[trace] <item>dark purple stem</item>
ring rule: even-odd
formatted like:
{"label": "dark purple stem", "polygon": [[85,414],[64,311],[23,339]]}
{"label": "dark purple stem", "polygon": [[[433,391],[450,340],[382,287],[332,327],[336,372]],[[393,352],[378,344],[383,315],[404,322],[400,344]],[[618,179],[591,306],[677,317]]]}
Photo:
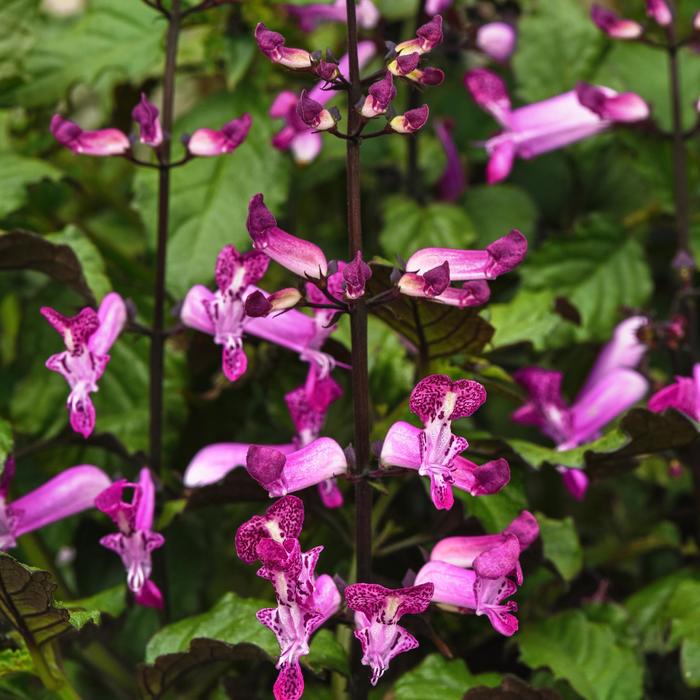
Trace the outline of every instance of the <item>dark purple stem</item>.
{"label": "dark purple stem", "polygon": [[[360,297],[353,306],[351,313],[352,390],[354,415],[354,439],[355,463],[352,470],[355,476],[364,476],[369,472],[370,445],[369,387],[367,348],[367,309],[365,300]],[[367,582],[371,580],[372,534],[371,520],[372,510],[372,495],[368,478],[360,478],[355,484],[355,524],[357,575],[359,581]],[[347,213],[350,260],[363,248],[361,214],[360,169],[360,138],[347,139],[346,161]],[[354,107],[362,96],[358,56],[358,39],[355,0],[346,0],[349,65],[348,116],[348,134],[359,133],[362,120]],[[360,664],[359,645],[353,645],[353,670],[351,686],[353,700],[364,700],[368,694],[367,674]]]}

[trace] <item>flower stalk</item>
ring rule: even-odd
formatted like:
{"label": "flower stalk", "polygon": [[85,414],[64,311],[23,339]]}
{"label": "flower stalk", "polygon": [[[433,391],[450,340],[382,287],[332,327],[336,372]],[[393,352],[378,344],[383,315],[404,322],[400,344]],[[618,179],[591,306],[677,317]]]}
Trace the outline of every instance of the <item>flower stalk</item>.
{"label": "flower stalk", "polygon": [[171,138],[173,123],[173,113],[177,51],[182,14],[180,0],[173,0],[171,11],[167,14],[168,26],[166,41],[166,55],[163,76],[163,103],[162,118],[163,140],[158,151],[159,169],[157,235],[156,266],[153,295],[154,307],[151,331],[149,404],[150,404],[150,467],[162,477],[163,382],[164,378],[164,351],[166,338],[164,324],[167,243],[169,226]]}

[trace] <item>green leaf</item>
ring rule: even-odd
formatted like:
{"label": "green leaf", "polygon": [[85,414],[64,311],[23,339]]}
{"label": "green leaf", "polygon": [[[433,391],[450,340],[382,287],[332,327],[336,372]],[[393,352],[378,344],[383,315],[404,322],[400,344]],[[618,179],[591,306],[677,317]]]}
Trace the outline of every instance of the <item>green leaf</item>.
{"label": "green leaf", "polygon": [[313,671],[321,669],[329,669],[343,674],[348,676],[350,672],[348,658],[346,651],[329,629],[322,629],[314,635],[310,648],[309,656],[303,657],[302,662]]}
{"label": "green leaf", "polygon": [[92,0],[83,15],[73,22],[48,22],[40,26],[35,43],[23,62],[23,72],[27,77],[26,82],[13,91],[9,91],[2,103],[34,107],[45,104],[53,104],[62,98],[73,85],[81,83],[101,86],[107,92],[116,81],[126,79],[136,83],[161,69],[161,47],[165,26],[159,14],[141,2],[115,3],[111,0]]}
{"label": "green leaf", "polygon": [[[175,133],[190,133],[202,125],[216,128],[245,112],[252,114],[253,126],[244,143],[234,153],[214,158],[199,158],[171,172],[171,218],[168,254],[168,287],[177,296],[182,297],[192,285],[212,279],[217,254],[224,245],[230,243],[242,248],[249,248],[250,242],[246,227],[247,209],[250,198],[258,192],[264,193],[266,204],[276,216],[281,217],[283,213],[279,208],[286,195],[288,172],[286,157],[270,146],[273,126],[266,113],[267,103],[262,101],[257,88],[239,86],[235,94],[219,93],[202,101],[175,125]],[[157,196],[157,173],[144,168],[135,177],[136,205],[149,231],[156,232]]]}
{"label": "green leaf", "polygon": [[565,580],[570,581],[580,573],[583,562],[583,555],[577,532],[572,518],[568,517],[561,520],[549,518],[538,512],[536,516],[540,527],[540,536],[542,541],[544,556],[551,561]]}
{"label": "green leaf", "polygon": [[685,682],[689,687],[696,688],[700,687],[700,633],[696,633],[684,639],[681,648],[681,671]]}
{"label": "green leaf", "polygon": [[61,172],[56,168],[48,163],[38,159],[21,156],[13,153],[3,152],[0,156],[0,217],[5,217],[26,202],[27,186],[46,178],[57,181],[61,176]]}
{"label": "green leaf", "polygon": [[[400,295],[394,301],[373,308],[372,313],[404,337],[417,348],[424,347],[427,356],[431,359],[446,357],[459,353],[478,354],[490,340],[494,329],[479,316],[477,310],[468,308],[460,309]],[[372,265],[373,275],[368,285],[368,291],[372,295],[382,292],[393,286],[390,280],[391,269],[386,266]]]}
{"label": "green leaf", "polygon": [[[55,243],[48,237],[43,237],[29,231],[15,230],[0,234],[0,270],[16,270],[29,269],[41,272],[78,293],[90,304],[95,305],[95,297],[88,283],[86,274],[82,267],[80,256],[67,242],[74,242],[79,240],[78,232],[64,233],[57,236]],[[96,253],[86,238],[79,246],[83,255],[93,267],[90,274],[92,279],[98,281],[98,288],[105,279],[94,266]]]}
{"label": "green leaf", "polygon": [[394,687],[394,694],[395,700],[426,700],[426,698],[435,698],[441,700],[461,700],[467,690],[481,686],[495,687],[499,684],[501,679],[499,674],[487,673],[475,675],[471,673],[463,659],[456,659],[449,661],[439,654],[430,654],[416,667],[399,678]]}
{"label": "green leaf", "polygon": [[115,618],[122,614],[126,607],[126,589],[124,585],[120,585],[107,589],[87,598],[65,602],[60,605],[70,612],[70,624],[79,631],[88,621],[99,626],[103,613]]}
{"label": "green leaf", "polygon": [[4,464],[7,457],[11,452],[13,443],[12,430],[10,423],[0,417],[0,476],[2,473],[2,469],[4,468]]}
{"label": "green leaf", "polygon": [[481,687],[470,690],[464,696],[464,700],[561,700],[561,696],[555,691],[549,688],[545,688],[533,687],[521,679],[515,676],[506,675],[503,680],[500,686],[492,688]]}
{"label": "green leaf", "polygon": [[523,16],[518,24],[518,49],[513,56],[514,70],[518,85],[517,93],[527,102],[533,102],[573,89],[578,80],[588,80],[603,39],[601,34],[591,21],[585,8],[578,0],[558,0],[554,2],[537,3],[534,11]]}
{"label": "green leaf", "polygon": [[522,661],[534,669],[544,666],[550,668],[556,678],[565,679],[585,700],[630,700],[643,697],[643,670],[639,660],[632,650],[618,643],[612,630],[606,625],[589,621],[581,611],[566,611],[540,622],[524,624],[517,637]]}
{"label": "green leaf", "polygon": [[29,568],[5,553],[0,552],[0,615],[22,638],[32,658],[35,669],[47,686],[57,688],[63,686],[64,678],[59,668],[53,643],[60,636],[71,629],[68,611],[56,606],[53,597],[56,586],[49,572]]}
{"label": "green leaf", "polygon": [[33,663],[30,655],[25,647],[18,649],[3,649],[0,653],[0,678],[16,673],[34,673],[34,668]]}
{"label": "green leaf", "polygon": [[387,257],[391,259],[398,255],[406,259],[415,251],[424,247],[466,248],[475,241],[476,237],[473,224],[463,209],[453,204],[441,203],[433,203],[423,207],[415,201],[402,196],[392,196],[384,202],[384,225],[379,237],[380,242]]}
{"label": "green leaf", "polygon": [[531,237],[534,232],[537,216],[537,209],[531,198],[522,188],[509,184],[477,186],[469,189],[463,199],[466,213],[471,221],[478,237],[479,246],[482,247],[505,235],[512,229],[518,229],[527,237]]}
{"label": "green leaf", "polygon": [[613,327],[618,320],[621,307],[640,307],[647,301],[652,291],[651,275],[642,247],[636,239],[621,232],[619,226],[598,218],[591,218],[574,236],[553,238],[527,258],[522,268],[523,288],[535,291],[548,291],[567,298],[580,312],[582,322],[580,327],[574,327],[574,332],[579,339],[607,340]]}

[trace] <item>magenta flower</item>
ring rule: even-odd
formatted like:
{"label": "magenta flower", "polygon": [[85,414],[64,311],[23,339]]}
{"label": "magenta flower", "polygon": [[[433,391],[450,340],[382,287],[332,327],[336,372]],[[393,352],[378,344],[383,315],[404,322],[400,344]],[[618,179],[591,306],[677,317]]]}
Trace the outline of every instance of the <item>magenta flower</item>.
{"label": "magenta flower", "polygon": [[391,660],[399,654],[417,648],[419,644],[415,637],[397,623],[404,614],[420,614],[426,610],[433,594],[433,585],[429,583],[398,589],[389,589],[377,584],[362,583],[348,585],[344,593],[347,606],[356,612],[355,618],[356,628],[354,635],[361,643],[363,654],[361,663],[372,669],[371,682],[374,687],[380,678],[388,668]]}
{"label": "magenta flower", "polygon": [[591,19],[597,27],[611,38],[623,40],[636,39],[642,35],[643,31],[642,25],[635,21],[623,18],[613,11],[597,4],[594,4],[591,9]]}
{"label": "magenta flower", "polygon": [[467,439],[452,434],[451,421],[472,415],[486,400],[486,392],[480,383],[469,380],[453,381],[445,375],[430,375],[419,382],[413,389],[409,401],[410,410],[419,417],[425,426],[422,430],[403,422],[394,423],[390,428],[383,443],[380,458],[382,464],[417,470],[420,475],[429,477],[431,484],[431,497],[437,509],[450,509],[454,501],[452,491],[453,485],[475,495],[495,493],[508,483],[510,476],[508,463],[501,458],[480,467],[460,456],[468,447]]}
{"label": "magenta flower", "polygon": [[[571,449],[596,437],[604,426],[628,409],[646,393],[648,386],[647,381],[634,369],[647,349],[637,338],[637,332],[646,322],[646,318],[637,316],[629,318],[617,326],[611,340],[602,350],[575,402],[569,407],[561,394],[562,373],[535,367],[524,368],[515,373],[515,379],[527,392],[530,400],[513,414],[513,420],[521,424],[534,426],[554,441],[560,450]],[[589,479],[582,470],[560,468],[564,477],[564,483],[575,498],[581,500],[585,495]]]}
{"label": "magenta flower", "polygon": [[453,0],[426,0],[424,8],[425,14],[432,17],[432,16],[443,13],[453,5]]}
{"label": "magenta flower", "polygon": [[[430,555],[430,560],[446,562],[464,568],[471,568],[482,575],[493,570],[493,561],[504,556],[511,557],[517,544],[518,554],[525,550],[538,538],[540,529],[536,519],[529,511],[524,511],[500,533],[477,536],[455,536],[442,539],[434,547]],[[520,583],[522,579],[519,562],[515,562],[516,580]]]}
{"label": "magenta flower", "polygon": [[149,101],[144,93],[142,93],[140,102],[132,111],[132,118],[139,124],[140,130],[140,141],[145,145],[156,147],[162,143],[163,137],[162,129],[159,117],[159,109]]}
{"label": "magenta flower", "polygon": [[297,288],[284,288],[266,296],[265,293],[259,290],[253,292],[246,297],[245,304],[245,310],[247,315],[254,318],[265,317],[274,312],[281,311],[285,311],[295,307],[303,297]]}
{"label": "magenta flower", "polygon": [[649,107],[640,96],[634,93],[618,93],[609,88],[579,84],[575,90],[512,110],[506,87],[500,77],[486,69],[474,69],[465,74],[465,85],[478,105],[493,116],[503,127],[503,131],[486,142],[486,149],[490,157],[487,169],[487,181],[492,184],[507,178],[516,156],[529,159],[587,138],[608,129],[616,123],[629,123],[643,121],[649,117]]}
{"label": "magenta flower", "polygon": [[497,22],[486,23],[478,29],[476,37],[476,47],[490,58],[499,63],[506,63],[515,51],[517,43],[517,32],[513,26],[505,22]]}
{"label": "magenta flower", "polygon": [[365,285],[373,275],[370,266],[365,263],[362,258],[362,253],[358,250],[355,257],[351,262],[344,265],[341,272],[343,283],[343,290],[345,298],[349,300],[355,300],[361,298],[365,293]]}
{"label": "magenta flower", "polygon": [[[409,296],[426,298],[435,302],[462,307],[483,305],[488,299],[491,293],[485,280],[493,279],[514,269],[523,259],[527,251],[527,239],[518,231],[514,229],[504,237],[493,242],[484,250],[459,250],[447,248],[428,248],[419,250],[410,257],[406,264],[407,272],[403,274],[398,283],[399,290]],[[462,288],[450,287],[451,282],[465,282]]]}
{"label": "magenta flower", "polygon": [[[279,118],[285,120],[285,126],[274,137],[272,143],[274,147],[280,150],[290,150],[296,162],[302,164],[306,164],[314,160],[320,152],[322,147],[322,136],[316,133],[300,119],[297,113],[299,98],[293,91],[283,91],[275,99],[269,111],[269,115],[274,118]],[[337,91],[328,89],[328,81],[324,78],[309,92],[308,96],[322,106],[337,95]],[[373,42],[367,41],[361,41],[358,45],[358,57],[360,69],[366,65],[377,52]],[[349,72],[349,60],[347,54],[340,61],[336,70],[347,79]]]}
{"label": "magenta flower", "polygon": [[431,51],[438,44],[442,41],[443,36],[442,29],[443,21],[441,15],[436,15],[427,23],[417,29],[415,38],[402,42],[395,47],[396,54],[401,55],[410,54],[416,52],[422,55]]}
{"label": "magenta flower", "polygon": [[695,421],[700,422],[700,364],[696,363],[693,368],[693,377],[676,377],[676,382],[656,392],[649,400],[648,406],[651,411],[659,413],[671,408],[675,409],[691,418]]}
{"label": "magenta flower", "polygon": [[439,86],[444,80],[444,71],[433,67],[419,68],[421,55],[417,52],[410,53],[398,54],[395,59],[390,62],[387,67],[389,72],[398,77],[402,77],[421,85],[430,86]]}
{"label": "magenta flower", "polygon": [[[346,0],[336,0],[331,3],[314,3],[303,5],[287,5],[286,9],[289,15],[296,18],[302,31],[311,32],[322,22],[332,22],[345,23],[347,19],[346,6]],[[377,24],[381,15],[371,0],[359,0],[356,7],[356,15],[358,26],[367,29],[373,29]]]}
{"label": "magenta flower", "polygon": [[198,128],[187,141],[187,148],[190,154],[197,156],[215,156],[230,153],[237,149],[246,138],[252,123],[250,115],[244,113],[241,117],[234,119],[226,124],[220,130],[215,130],[207,128]]}
{"label": "magenta flower", "polygon": [[391,71],[386,71],[384,78],[373,83],[368,90],[368,96],[364,98],[359,109],[360,114],[365,118],[370,119],[385,114],[396,95],[396,89],[393,84],[393,76]]}
{"label": "magenta flower", "polygon": [[289,493],[299,491],[343,474],[347,471],[347,461],[343,450],[334,439],[323,437],[287,454],[273,447],[258,445],[251,446],[246,457],[246,467],[249,474],[273,497],[285,496]]}
{"label": "magenta flower", "polygon": [[446,165],[442,175],[437,184],[438,195],[441,200],[449,202],[457,202],[466,188],[466,178],[457,147],[452,137],[452,132],[454,125],[451,120],[444,119],[435,122],[434,129],[445,153]]}
{"label": "magenta flower", "polygon": [[673,14],[670,7],[665,0],[646,0],[646,14],[659,25],[663,27],[669,26],[673,21]]}
{"label": "magenta flower", "polygon": [[327,575],[315,576],[315,567],[323,547],[316,547],[306,553],[301,551],[298,539],[304,521],[304,507],[301,500],[293,496],[287,496],[275,502],[266,512],[265,516],[255,516],[238,528],[235,540],[237,556],[247,564],[260,560],[263,566],[257,572],[260,577],[269,580],[275,588],[277,607],[258,610],[257,619],[275,633],[280,647],[280,654],[277,664],[279,674],[273,688],[275,700],[298,700],[303,695],[304,681],[298,659],[309,653],[309,642],[312,634],[340,608],[340,595],[332,578]]}
{"label": "magenta flower", "polygon": [[307,127],[319,131],[325,131],[335,128],[339,116],[324,108],[323,105],[309,97],[307,91],[303,90],[296,107],[298,116]]}
{"label": "magenta flower", "polygon": [[107,353],[123,328],[127,318],[127,309],[122,299],[117,293],[109,293],[103,300],[97,312],[88,307],[83,309],[74,317],[66,317],[48,307],[42,307],[41,312],[55,330],[62,335],[66,350],[50,357],[45,364],[47,368],[60,374],[66,379],[71,390],[67,400],[67,405],[72,429],[87,438],[92,433],[95,423],[95,410],[89,394],[98,390],[97,382],[104,372],[110,358]]}
{"label": "magenta flower", "polygon": [[398,133],[405,134],[410,134],[414,133],[424,126],[427,121],[429,114],[429,110],[428,105],[424,105],[415,109],[409,110],[403,114],[393,117],[389,122],[390,128]]}
{"label": "magenta flower", "polygon": [[[100,493],[95,500],[96,507],[110,517],[117,526],[119,532],[104,536],[100,541],[101,545],[117,553],[121,558],[127,573],[127,585],[134,595],[136,602],[145,607],[161,608],[163,604],[162,594],[154,582],[150,580],[152,569],[151,552],[164,545],[165,539],[161,534],[153,531],[155,500],[155,489],[149,468],[144,468],[140,471],[138,483],[130,483],[123,479],[113,483]],[[131,489],[133,493],[131,501],[122,500],[125,489]]]}
{"label": "magenta flower", "polygon": [[472,612],[478,615],[486,615],[496,631],[505,636],[511,636],[518,630],[518,621],[513,613],[517,611],[517,604],[513,601],[503,602],[517,591],[517,584],[505,575],[515,570],[517,541],[514,536],[508,540],[508,545],[501,547],[492,558],[484,561],[484,570],[481,575],[472,569],[467,569],[440,561],[429,561],[421,568],[416,577],[415,584],[433,583],[434,589],[432,601],[454,611],[462,613]]}
{"label": "magenta flower", "polygon": [[56,113],[51,120],[51,132],[57,142],[68,148],[75,153],[94,156],[103,156],[122,155],[131,149],[131,144],[128,138],[122,131],[112,128],[90,131],[85,131],[75,123]]}
{"label": "magenta flower", "polygon": [[304,278],[319,278],[327,274],[327,261],[324,253],[317,245],[288,233],[277,227],[276,219],[265,205],[263,195],[258,193],[250,200],[247,227],[252,240],[254,248],[290,271]]}
{"label": "magenta flower", "polygon": [[289,48],[285,46],[285,39],[281,34],[267,29],[263,23],[259,23],[256,27],[255,32],[255,38],[259,48],[271,61],[293,70],[307,70],[311,68],[312,64],[312,58],[310,53],[306,50],[295,48]]}
{"label": "magenta flower", "polygon": [[103,471],[92,465],[79,465],[67,469],[34,490],[10,502],[8,500],[9,487],[15,472],[14,458],[10,456],[6,461],[0,479],[0,550],[5,550],[15,547],[17,538],[25,534],[39,529],[47,525],[71,516],[94,506],[96,496],[110,484],[110,479]]}

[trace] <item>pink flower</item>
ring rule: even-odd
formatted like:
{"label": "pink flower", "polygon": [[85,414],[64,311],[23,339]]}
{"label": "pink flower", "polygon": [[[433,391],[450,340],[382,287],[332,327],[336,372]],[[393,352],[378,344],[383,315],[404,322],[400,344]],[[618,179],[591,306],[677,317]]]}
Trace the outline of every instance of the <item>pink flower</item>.
{"label": "pink flower", "polygon": [[140,130],[140,141],[144,144],[153,147],[157,147],[162,143],[163,137],[162,129],[159,118],[159,109],[149,101],[144,93],[142,93],[140,102],[132,111],[132,118],[139,124]]}
{"label": "pink flower", "polygon": [[480,467],[459,455],[468,448],[467,439],[452,434],[451,425],[453,420],[471,415],[486,401],[486,392],[480,383],[469,380],[453,381],[445,375],[430,375],[419,382],[413,389],[409,402],[410,409],[424,423],[424,429],[420,430],[404,422],[397,422],[390,427],[383,444],[380,457],[381,464],[417,470],[420,475],[429,477],[431,485],[431,497],[436,508],[450,510],[454,501],[452,491],[453,485],[474,495],[495,493],[508,483],[510,476],[508,463],[501,458]]}
{"label": "pink flower", "polygon": [[507,178],[516,156],[529,159],[546,152],[558,149],[597,134],[608,129],[616,123],[629,123],[643,121],[649,117],[649,107],[636,93],[618,93],[609,88],[580,83],[575,90],[512,110],[506,87],[500,77],[485,69],[474,69],[465,74],[465,85],[478,105],[491,114],[503,127],[503,131],[486,142],[486,149],[490,157],[487,169],[487,181],[492,184]]}
{"label": "pink flower", "polygon": [[443,21],[441,15],[436,15],[427,23],[417,29],[415,38],[399,43],[395,48],[395,52],[399,55],[410,54],[416,52],[422,55],[429,52],[442,41],[443,36],[442,29]]}
{"label": "pink flower", "polygon": [[402,115],[398,115],[392,118],[389,123],[390,128],[398,133],[405,134],[411,134],[417,131],[424,126],[427,121],[429,114],[429,109],[427,105],[423,105],[415,109],[409,110]]}
{"label": "pink flower", "polygon": [[389,72],[398,77],[402,77],[421,85],[430,86],[439,86],[444,80],[444,71],[433,67],[419,68],[421,54],[417,52],[410,53],[398,54],[395,59],[390,62],[387,67]]}
{"label": "pink flower", "polygon": [[425,14],[431,17],[438,14],[441,14],[450,8],[453,4],[453,0],[426,0],[424,8]]}
{"label": "pink flower", "polygon": [[79,154],[97,156],[103,156],[122,155],[131,149],[131,144],[128,138],[122,131],[112,128],[93,131],[85,131],[75,123],[64,118],[56,113],[51,120],[51,133],[60,144]]}
{"label": "pink flower", "polygon": [[656,392],[649,400],[648,406],[651,411],[659,413],[671,408],[675,409],[686,415],[695,421],[700,422],[700,364],[696,363],[693,368],[693,377],[676,377],[676,382]]}
{"label": "pink flower", "polygon": [[[569,407],[561,394],[562,373],[535,367],[521,369],[515,375],[515,379],[527,392],[530,400],[513,414],[513,420],[521,424],[534,426],[554,441],[560,450],[571,449],[596,437],[604,426],[628,409],[646,393],[648,386],[647,381],[633,369],[641,359],[647,348],[637,339],[637,332],[648,321],[643,317],[630,317],[617,326],[611,340],[602,350],[575,402]],[[583,471],[560,467],[567,487],[574,497],[580,500],[585,496],[588,480]]]}
{"label": "pink flower", "polygon": [[384,77],[371,85],[368,91],[369,95],[365,97],[359,110],[361,115],[369,119],[385,114],[396,94],[396,89],[393,84],[393,77],[391,72],[387,71]]}
{"label": "pink flower", "polygon": [[307,92],[303,90],[296,108],[297,114],[303,123],[308,127],[317,131],[326,131],[335,127],[338,119],[332,112],[326,109],[319,103],[309,97]]}
{"label": "pink flower", "polygon": [[[272,143],[274,147],[280,150],[290,150],[296,162],[302,164],[306,164],[314,160],[320,152],[322,147],[322,136],[316,133],[299,118],[297,111],[299,97],[292,91],[282,91],[275,99],[269,111],[270,117],[283,119],[286,125],[274,137]],[[322,106],[338,94],[336,90],[328,89],[328,80],[323,79],[308,93],[308,97]],[[358,43],[358,57],[360,68],[366,65],[376,53],[374,42],[362,41]],[[349,60],[346,54],[340,61],[336,70],[347,79],[349,72]]]}
{"label": "pink flower", "polygon": [[417,648],[419,644],[415,637],[397,623],[404,614],[420,614],[426,610],[433,594],[433,587],[430,583],[398,589],[389,589],[377,584],[357,583],[346,587],[344,596],[348,607],[356,611],[355,620],[356,625],[355,636],[361,643],[363,653],[362,664],[372,669],[371,684],[375,685],[387,669],[392,659],[399,654]]}
{"label": "pink flower", "polygon": [[[346,8],[346,0],[336,0],[330,4],[320,3],[314,3],[303,5],[286,5],[287,12],[298,20],[300,28],[306,32],[311,32],[323,21],[345,23],[347,19]],[[356,7],[356,15],[358,26],[367,29],[373,29],[377,24],[381,15],[371,0],[359,0]]]}
{"label": "pink flower", "polygon": [[187,141],[187,148],[190,154],[198,156],[216,156],[232,152],[240,146],[246,138],[252,123],[251,117],[246,113],[240,117],[229,122],[218,130],[206,128],[198,128]]}
{"label": "pink flower", "polygon": [[673,21],[673,14],[669,5],[665,0],[646,0],[646,14],[659,25],[663,27],[669,26]]}
{"label": "pink flower", "polygon": [[255,38],[259,48],[271,61],[293,70],[307,70],[311,68],[312,64],[312,59],[309,52],[301,49],[285,47],[285,38],[280,34],[267,29],[263,23],[259,23],[256,27],[255,32]]}
{"label": "pink flower", "polygon": [[513,26],[505,22],[492,22],[481,26],[477,31],[476,42],[476,47],[490,58],[500,63],[506,63],[514,52],[517,44],[517,32]]}
{"label": "pink flower", "polygon": [[[107,535],[100,540],[101,545],[119,554],[127,572],[127,585],[134,595],[137,603],[146,607],[162,608],[163,604],[162,595],[155,583],[150,580],[152,569],[151,555],[152,551],[163,546],[165,539],[161,534],[153,531],[155,500],[155,489],[149,468],[144,468],[140,471],[138,483],[130,483],[125,480],[116,481],[98,495],[95,502],[96,507],[109,516],[117,526],[119,532]],[[131,489],[133,493],[131,501],[122,500],[125,489]]]}
{"label": "pink flower", "polygon": [[449,202],[457,202],[466,188],[466,180],[464,171],[456,145],[452,137],[453,123],[449,120],[440,120],[434,123],[434,128],[443,148],[446,158],[446,165],[442,175],[437,185],[438,195],[441,200]]}
{"label": "pink flower", "polygon": [[109,293],[103,300],[97,312],[90,308],[84,308],[74,317],[66,317],[48,307],[41,307],[41,313],[55,329],[63,336],[66,351],[50,356],[46,363],[47,368],[60,374],[66,379],[71,390],[67,402],[72,429],[87,438],[93,431],[95,423],[95,410],[89,394],[98,390],[97,382],[104,372],[110,358],[107,353],[121,331],[127,319],[126,307],[121,297],[115,293]]}
{"label": "pink flower", "polygon": [[304,521],[304,507],[301,500],[293,496],[287,496],[275,502],[263,516],[255,516],[238,528],[235,541],[237,556],[248,565],[260,560],[262,565],[256,574],[272,583],[276,593],[277,607],[259,610],[257,614],[258,621],[273,631],[281,648],[277,664],[279,674],[273,688],[275,700],[298,700],[303,695],[304,681],[298,659],[309,653],[310,637],[340,608],[340,595],[332,578],[327,575],[316,576],[315,568],[323,546],[302,553],[298,538]]}
{"label": "pink flower", "polygon": [[591,19],[597,27],[611,38],[623,40],[637,39],[642,35],[643,31],[642,25],[632,20],[621,18],[618,14],[607,8],[594,4],[591,9]]}
{"label": "pink flower", "polygon": [[11,455],[6,461],[0,479],[0,550],[5,550],[15,547],[17,538],[25,534],[39,529],[49,524],[68,517],[94,506],[96,496],[110,484],[110,479],[103,471],[92,465],[80,465],[67,469],[32,491],[8,503],[9,487],[15,472],[15,460]]}

